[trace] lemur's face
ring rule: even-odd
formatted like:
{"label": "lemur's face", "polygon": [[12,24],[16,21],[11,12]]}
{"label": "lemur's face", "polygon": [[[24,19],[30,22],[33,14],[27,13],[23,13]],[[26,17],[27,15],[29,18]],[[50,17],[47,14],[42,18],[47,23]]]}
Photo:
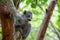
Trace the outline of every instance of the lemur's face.
{"label": "lemur's face", "polygon": [[25,15],[28,21],[31,21],[32,17],[32,13],[28,11],[24,11],[24,15]]}

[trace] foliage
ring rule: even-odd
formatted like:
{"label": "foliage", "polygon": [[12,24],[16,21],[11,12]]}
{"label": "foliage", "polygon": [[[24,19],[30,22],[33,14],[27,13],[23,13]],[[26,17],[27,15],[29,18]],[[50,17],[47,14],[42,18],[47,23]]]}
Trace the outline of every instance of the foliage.
{"label": "foliage", "polygon": [[[32,26],[31,32],[27,39],[28,40],[36,40],[36,38],[38,34],[38,32],[40,28],[39,26],[40,26],[45,14],[45,10],[48,5],[50,1],[51,0],[26,0],[23,2],[20,3],[24,5],[22,5],[20,5],[20,13],[21,12],[23,12],[23,10],[28,10],[32,12],[33,14],[33,18],[31,22]],[[55,30],[60,30],[60,24],[59,26],[60,22],[60,13],[59,15],[60,11],[59,8],[60,10],[59,6],[60,8],[60,3],[59,5],[60,1],[60,0],[58,0],[58,4],[56,5],[55,9],[51,18],[51,21],[54,23],[54,27],[55,25],[57,29]],[[45,38],[45,40],[58,40],[58,38],[56,34],[55,35],[54,30],[54,29],[50,27],[52,26],[49,26],[46,33]],[[22,6],[24,7],[21,8],[21,6]],[[57,7],[57,5],[58,5],[58,6]],[[50,25],[50,24],[49,23],[49,25]]]}
{"label": "foliage", "polygon": [[59,26],[60,22],[60,0],[58,0],[57,4],[58,6],[57,5],[58,9],[58,16],[56,17],[57,21],[56,19],[56,24],[58,27],[56,28],[60,29],[60,24]]}
{"label": "foliage", "polygon": [[[25,40],[36,40],[38,33],[38,32],[40,28],[40,26],[45,15],[45,10],[48,5],[50,1],[51,0],[21,0],[20,5],[20,10],[19,10],[21,14],[24,10],[26,10],[31,11],[33,14],[33,18],[31,22],[30,23],[32,24],[32,28],[30,33],[27,39]],[[60,32],[60,0],[58,0],[57,4],[51,18],[51,20],[54,24],[54,27],[55,25],[57,29],[55,30],[58,30],[59,34]],[[45,40],[58,40],[58,38],[56,34],[54,33],[54,29],[52,28],[50,24],[49,25],[47,31],[46,30]],[[1,36],[1,35],[0,34],[0,36]]]}

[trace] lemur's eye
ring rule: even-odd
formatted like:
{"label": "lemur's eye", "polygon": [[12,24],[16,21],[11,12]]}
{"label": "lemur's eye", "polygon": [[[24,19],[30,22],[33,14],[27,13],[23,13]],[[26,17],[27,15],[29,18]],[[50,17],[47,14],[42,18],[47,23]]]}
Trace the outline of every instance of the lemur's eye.
{"label": "lemur's eye", "polygon": [[30,17],[30,15],[27,16]]}

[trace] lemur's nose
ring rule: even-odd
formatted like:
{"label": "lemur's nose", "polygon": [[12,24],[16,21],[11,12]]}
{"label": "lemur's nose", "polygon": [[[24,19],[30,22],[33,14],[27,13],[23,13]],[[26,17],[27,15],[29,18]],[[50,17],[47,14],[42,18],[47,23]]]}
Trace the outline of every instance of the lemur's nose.
{"label": "lemur's nose", "polygon": [[31,19],[28,19],[28,21],[31,21]]}

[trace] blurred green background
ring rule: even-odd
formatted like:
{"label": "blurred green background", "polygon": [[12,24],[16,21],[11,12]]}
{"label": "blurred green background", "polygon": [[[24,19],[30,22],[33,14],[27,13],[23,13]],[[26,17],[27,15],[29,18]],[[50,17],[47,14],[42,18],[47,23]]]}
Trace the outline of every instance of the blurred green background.
{"label": "blurred green background", "polygon": [[[38,34],[38,32],[40,28],[40,26],[43,20],[46,12],[46,9],[48,7],[48,5],[51,0],[21,0],[20,5],[19,5],[19,10],[21,15],[22,14],[24,10],[27,10],[33,13],[33,18],[32,21],[30,22],[32,26],[32,28],[31,31],[28,37],[26,38],[26,40],[36,40]],[[58,0],[58,1],[53,12],[54,10],[50,20],[53,24],[54,27],[51,26],[51,24],[49,23],[45,36],[44,40],[58,40],[60,36],[59,32],[60,33],[60,0]],[[0,27],[0,39],[2,37],[2,31]],[[56,33],[56,32],[58,32]],[[57,34],[57,33],[59,33]],[[59,37],[58,36],[59,35]]]}

